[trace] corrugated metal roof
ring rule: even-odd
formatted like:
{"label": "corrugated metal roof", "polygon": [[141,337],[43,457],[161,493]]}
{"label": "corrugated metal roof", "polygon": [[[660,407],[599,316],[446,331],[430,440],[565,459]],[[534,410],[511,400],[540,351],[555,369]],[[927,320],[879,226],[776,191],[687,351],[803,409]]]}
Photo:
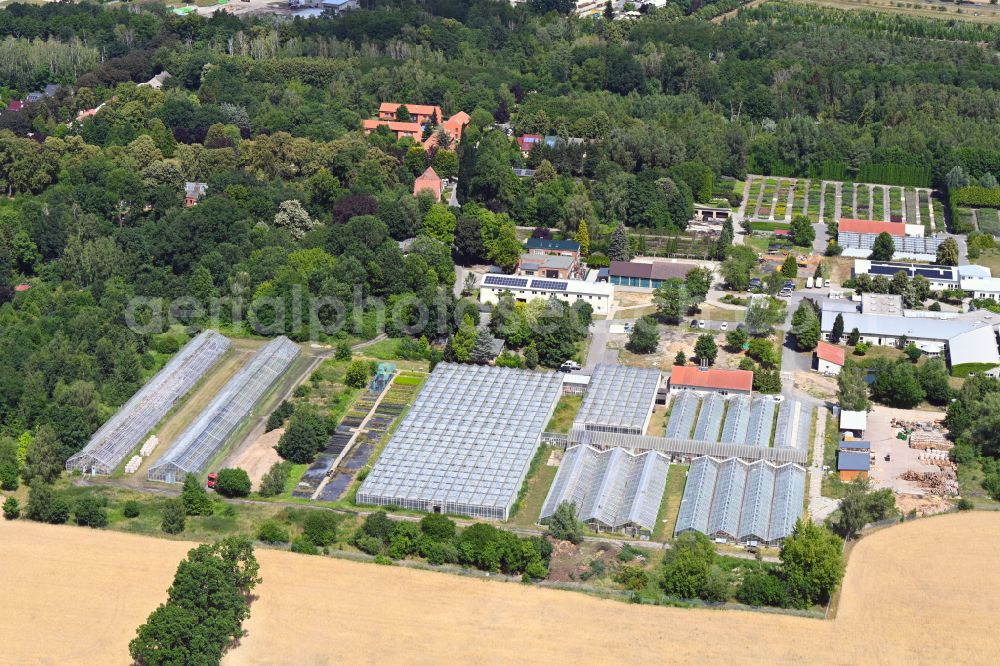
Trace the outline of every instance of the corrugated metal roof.
{"label": "corrugated metal roof", "polygon": [[867,452],[842,451],[838,452],[838,470],[843,471],[868,471],[870,468],[870,454]]}
{"label": "corrugated metal roof", "polygon": [[949,360],[953,366],[969,363],[992,363],[1000,365],[1000,351],[998,351],[996,335],[991,325],[986,325],[971,331],[957,335],[949,340]]}
{"label": "corrugated metal roof", "polygon": [[[872,315],[849,313],[842,313],[845,333],[857,328],[862,335],[873,335],[878,336],[920,338],[946,341],[956,336],[986,325],[985,322],[958,320],[944,320],[901,317],[903,316]],[[825,310],[822,314],[822,330],[829,333],[832,329],[837,313]]]}

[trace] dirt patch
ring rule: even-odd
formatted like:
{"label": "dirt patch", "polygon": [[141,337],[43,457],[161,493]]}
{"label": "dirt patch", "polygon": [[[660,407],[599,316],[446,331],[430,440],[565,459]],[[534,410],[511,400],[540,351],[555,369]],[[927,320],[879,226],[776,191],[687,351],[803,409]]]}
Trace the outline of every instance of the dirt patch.
{"label": "dirt patch", "polygon": [[831,399],[835,397],[838,390],[836,377],[828,377],[812,372],[799,371],[794,374],[794,387],[807,393],[813,397],[821,399]]}
{"label": "dirt patch", "polygon": [[[734,653],[752,654],[752,661],[774,664],[807,663],[983,663],[983,656],[1000,651],[1000,637],[995,630],[995,599],[1000,597],[1000,576],[984,574],[1000,567],[1000,513],[968,512],[908,522],[865,537],[853,548],[836,619],[828,621],[750,612],[635,606],[570,592],[259,549],[262,580],[241,645],[225,657],[226,664],[457,663],[633,661],[639,644],[650,654],[670,654],[677,663],[733,663]],[[81,528],[1,521],[0,534],[0,587],[3,591],[4,660],[14,663],[128,663],[127,645],[137,627],[164,598],[177,565],[191,544]]]}
{"label": "dirt patch", "polygon": [[266,472],[276,463],[282,461],[274,448],[284,432],[285,428],[280,428],[263,434],[248,446],[237,451],[222,465],[227,468],[238,467],[244,469],[249,476],[255,490],[259,488],[260,481]]}

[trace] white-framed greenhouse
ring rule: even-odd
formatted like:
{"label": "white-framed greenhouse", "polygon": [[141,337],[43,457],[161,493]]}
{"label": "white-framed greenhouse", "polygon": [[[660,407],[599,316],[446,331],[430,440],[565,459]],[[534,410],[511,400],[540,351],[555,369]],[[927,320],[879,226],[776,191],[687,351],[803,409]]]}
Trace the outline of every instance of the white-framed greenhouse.
{"label": "white-framed greenhouse", "polygon": [[562,377],[552,372],[539,372],[497,367],[440,363],[435,368],[383,452],[358,490],[357,503],[401,507],[429,512],[459,514],[473,517],[506,520],[540,442],[542,432],[552,415],[562,387]]}
{"label": "white-framed greenhouse", "polygon": [[264,345],[239,372],[231,379],[198,416],[180,435],[148,473],[149,480],[176,483],[182,482],[187,474],[200,472],[250,414],[254,408],[298,357],[301,348],[286,337],[281,336]]}
{"label": "white-framed greenhouse", "polygon": [[231,341],[214,330],[206,330],[192,339],[148,382],[138,391],[106,422],[97,430],[83,449],[68,459],[65,466],[68,471],[76,470],[93,475],[110,475],[168,413],[178,401],[186,395],[225,354],[232,346]]}
{"label": "white-framed greenhouse", "polygon": [[574,427],[588,430],[634,434],[643,434],[650,421],[661,377],[660,370],[599,363],[595,368],[586,389],[585,396],[574,422]]}
{"label": "white-framed greenhouse", "polygon": [[777,544],[791,533],[797,520],[803,513],[806,473],[804,468],[792,463],[777,465],[761,459],[750,463],[735,457],[723,460],[704,455],[691,463],[675,529],[675,534],[691,531],[701,532],[711,537],[746,543]]}
{"label": "white-framed greenhouse", "polygon": [[669,466],[669,459],[660,453],[650,452],[635,454],[618,447],[604,450],[579,445],[567,449],[539,516],[541,523],[551,516],[563,502],[574,504],[577,517],[596,531],[618,531],[633,535],[650,535],[655,528],[658,512],[665,488]]}

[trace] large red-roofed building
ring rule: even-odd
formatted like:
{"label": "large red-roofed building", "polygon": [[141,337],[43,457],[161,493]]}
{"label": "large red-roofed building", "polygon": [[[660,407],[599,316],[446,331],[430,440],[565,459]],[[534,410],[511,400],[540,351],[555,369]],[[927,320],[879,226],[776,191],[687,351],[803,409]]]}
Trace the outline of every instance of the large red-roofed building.
{"label": "large red-roofed building", "polygon": [[668,382],[669,389],[672,394],[682,391],[692,391],[704,393],[719,393],[725,395],[748,395],[752,393],[753,372],[745,370],[712,368],[704,368],[693,366],[673,366]]}

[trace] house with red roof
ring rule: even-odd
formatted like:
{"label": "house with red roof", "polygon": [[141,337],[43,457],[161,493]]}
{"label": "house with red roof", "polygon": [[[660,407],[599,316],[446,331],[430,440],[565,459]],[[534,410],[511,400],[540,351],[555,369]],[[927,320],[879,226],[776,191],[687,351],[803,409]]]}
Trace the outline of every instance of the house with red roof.
{"label": "house with red roof", "polygon": [[362,124],[365,135],[369,134],[380,126],[385,126],[396,135],[396,139],[399,140],[405,137],[410,137],[418,143],[420,143],[422,138],[423,129],[419,123],[415,122],[401,122],[392,120],[370,119],[364,119]]}
{"label": "house with red roof", "polygon": [[422,125],[432,122],[439,124],[443,121],[441,107],[434,105],[404,104],[389,102],[382,102],[379,108],[379,120],[389,120],[394,121],[398,120],[397,113],[400,106],[405,107],[409,114],[412,121]]}
{"label": "house with red roof", "polygon": [[545,138],[539,134],[526,134],[517,138],[518,144],[522,152],[526,156],[537,145],[541,144]]}
{"label": "house with red roof", "polygon": [[722,395],[748,395],[752,393],[753,372],[745,370],[700,367],[692,366],[673,366],[668,382],[670,394],[674,394],[684,391],[692,391],[700,393],[718,393]]}
{"label": "house with red roof", "polygon": [[428,167],[420,176],[415,179],[413,190],[413,195],[416,196],[423,190],[430,190],[434,195],[436,201],[440,201],[442,192],[443,181],[438,175],[432,167]]}
{"label": "house with red roof", "polygon": [[14,112],[18,112],[22,110],[24,106],[24,102],[21,100],[13,100],[9,102],[6,110]]}
{"label": "house with red roof", "polygon": [[826,374],[839,374],[845,363],[846,357],[846,349],[840,346],[821,340],[820,340],[814,353],[816,361],[815,366],[818,372]]}

